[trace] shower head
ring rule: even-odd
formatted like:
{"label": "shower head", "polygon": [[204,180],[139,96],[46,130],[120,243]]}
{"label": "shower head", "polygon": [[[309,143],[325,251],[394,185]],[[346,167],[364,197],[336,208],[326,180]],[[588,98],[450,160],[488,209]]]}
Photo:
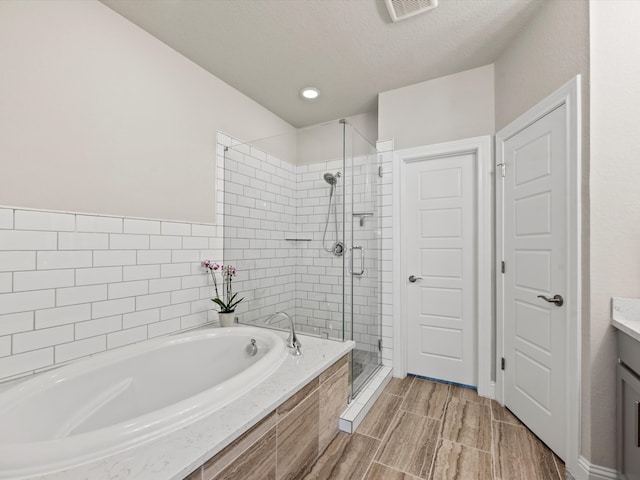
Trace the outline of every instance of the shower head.
{"label": "shower head", "polygon": [[328,172],[324,174],[324,180],[329,184],[333,186],[334,185],[335,185],[337,181],[335,176],[333,175],[335,174],[329,173]]}
{"label": "shower head", "polygon": [[337,182],[337,178],[341,177],[340,176],[340,172],[337,172],[335,175],[331,173],[328,172],[323,175],[325,181],[330,185],[334,186]]}

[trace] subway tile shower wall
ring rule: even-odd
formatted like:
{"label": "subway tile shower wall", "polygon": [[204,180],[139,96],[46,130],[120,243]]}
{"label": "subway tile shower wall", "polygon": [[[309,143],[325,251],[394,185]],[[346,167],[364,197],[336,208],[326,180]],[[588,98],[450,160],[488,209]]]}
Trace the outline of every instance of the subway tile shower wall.
{"label": "subway tile shower wall", "polygon": [[[299,242],[297,252],[298,261],[296,271],[297,284],[296,301],[298,321],[312,331],[332,337],[341,337],[343,311],[350,315],[350,306],[348,302],[344,304],[342,296],[345,284],[342,274],[346,257],[333,255],[324,249],[330,249],[337,239],[344,242],[343,227],[343,188],[344,172],[334,189],[332,201],[332,211],[327,222],[327,213],[329,206],[330,185],[324,181],[323,176],[325,172],[335,173],[342,170],[342,161],[337,160],[297,166],[297,202],[298,208],[296,236],[310,241]],[[324,236],[324,226],[328,226]],[[336,221],[338,232],[336,237]],[[323,245],[323,235],[326,239]]]}
{"label": "subway tile shower wall", "polygon": [[[298,267],[297,316],[299,321],[331,336],[338,335],[342,328],[343,309],[348,317],[353,318],[353,330],[347,333],[347,338],[352,337],[358,344],[358,349],[372,351],[376,350],[379,337],[376,325],[379,319],[379,278],[378,261],[379,249],[378,216],[365,216],[361,225],[358,213],[374,213],[376,209],[375,186],[371,185],[377,181],[373,173],[377,166],[375,157],[354,157],[345,174],[341,160],[298,166],[298,235],[312,240],[300,246]],[[332,204],[340,206],[330,215],[328,225],[326,224],[330,187],[323,179],[323,173],[342,171],[342,176],[334,192]],[[330,249],[336,239],[346,242],[346,249],[344,256],[335,256],[324,249]],[[364,274],[342,277],[343,271],[348,271],[350,263],[357,274],[364,267]],[[348,300],[343,306],[342,299],[343,289],[353,300],[353,306]],[[336,214],[339,234],[336,238],[334,214]],[[363,249],[350,250],[352,244]],[[344,183],[347,193],[340,187]]]}
{"label": "subway tile shower wall", "polygon": [[287,311],[291,316],[296,316],[295,294],[296,290],[296,269],[297,259],[296,244],[286,240],[296,229],[296,178],[294,166],[246,145],[236,145],[225,150],[226,145],[220,144],[219,149],[218,165],[224,165],[224,212],[226,235],[224,248],[225,262],[236,267],[239,273],[234,280],[234,288],[244,300],[235,311],[242,323],[259,323],[267,316],[278,311]]}
{"label": "subway tile shower wall", "polygon": [[[391,297],[391,195],[392,144],[381,142],[379,155],[354,157],[346,176],[340,159],[306,165],[292,165],[229,138],[221,137],[218,152],[219,175],[224,181],[226,191],[225,222],[227,233],[225,260],[247,273],[237,280],[237,288],[247,299],[236,311],[242,322],[256,323],[278,310],[285,310],[293,316],[300,331],[338,338],[342,335],[343,308],[349,317],[353,315],[353,338],[359,343],[358,348],[372,351],[378,348],[379,332],[369,317],[382,314],[383,362],[391,365],[392,302]],[[338,231],[343,231],[343,219],[354,245],[363,247],[365,275],[347,278],[346,286],[341,273],[349,264],[349,255],[336,257],[322,248],[332,246],[336,239],[334,218],[330,217],[324,246],[322,241],[326,222],[330,187],[323,179],[324,172],[343,173],[338,185],[347,183],[348,195],[344,210],[337,208]],[[350,291],[353,282],[353,312],[349,303],[342,304],[343,289]],[[334,190],[333,205],[343,205],[343,189],[339,187]],[[364,217],[363,226],[355,213],[377,213],[372,217]],[[359,252],[356,253],[354,268],[359,268]],[[378,177],[378,166],[382,166],[385,175]],[[345,240],[341,232],[339,240]]]}
{"label": "subway tile shower wall", "polygon": [[211,308],[211,284],[200,264],[202,258],[222,259],[222,227],[207,225],[105,216],[0,208],[0,380],[9,379],[114,348],[193,327],[217,319]]}

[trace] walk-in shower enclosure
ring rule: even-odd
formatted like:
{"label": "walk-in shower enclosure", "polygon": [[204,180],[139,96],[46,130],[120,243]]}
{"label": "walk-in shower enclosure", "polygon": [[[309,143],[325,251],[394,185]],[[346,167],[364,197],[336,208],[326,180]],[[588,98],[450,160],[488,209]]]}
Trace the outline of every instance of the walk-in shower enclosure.
{"label": "walk-in shower enclosure", "polygon": [[276,137],[225,147],[223,168],[218,170],[223,175],[224,205],[224,262],[237,267],[238,273],[233,280],[233,290],[245,299],[235,311],[240,323],[263,325],[264,318],[277,311],[284,311],[294,318],[298,331],[338,340],[354,340],[356,344],[351,361],[352,396],[356,394],[381,363],[380,339],[381,331],[380,258],[381,244],[379,192],[379,161],[375,148],[346,121],[337,121],[297,131],[297,157],[295,162],[284,161],[269,153],[269,146],[278,142]]}

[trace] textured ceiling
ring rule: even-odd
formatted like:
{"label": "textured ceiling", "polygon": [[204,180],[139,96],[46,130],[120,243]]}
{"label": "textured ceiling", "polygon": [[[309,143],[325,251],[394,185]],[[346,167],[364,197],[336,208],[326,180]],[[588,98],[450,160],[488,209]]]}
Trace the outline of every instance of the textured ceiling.
{"label": "textured ceiling", "polygon": [[[513,37],[545,0],[441,0],[435,10],[395,23],[391,20],[382,0],[100,0],[105,4],[182,54],[295,126],[300,127],[376,110],[378,93],[492,63]],[[311,103],[300,99],[298,90],[307,85],[319,87],[322,97]]]}

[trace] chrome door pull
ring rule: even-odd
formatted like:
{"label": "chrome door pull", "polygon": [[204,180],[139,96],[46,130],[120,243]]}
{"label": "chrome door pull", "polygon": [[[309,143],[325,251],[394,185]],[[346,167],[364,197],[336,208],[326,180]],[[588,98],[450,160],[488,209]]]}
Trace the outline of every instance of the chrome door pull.
{"label": "chrome door pull", "polygon": [[555,297],[550,298],[543,295],[539,295],[536,297],[541,298],[550,303],[554,303],[555,305],[559,307],[563,305],[564,301],[563,297],[561,295],[557,294],[553,296]]}
{"label": "chrome door pull", "polygon": [[409,278],[409,282],[414,283],[418,280],[422,280],[422,277],[416,277],[415,275],[411,275]]}
{"label": "chrome door pull", "polygon": [[[362,276],[365,271],[365,266],[364,251],[362,246],[354,246],[350,249],[351,253],[349,265],[349,273],[354,276]],[[353,258],[356,250],[360,250],[361,264],[359,272],[355,272],[353,264],[354,263]]]}

